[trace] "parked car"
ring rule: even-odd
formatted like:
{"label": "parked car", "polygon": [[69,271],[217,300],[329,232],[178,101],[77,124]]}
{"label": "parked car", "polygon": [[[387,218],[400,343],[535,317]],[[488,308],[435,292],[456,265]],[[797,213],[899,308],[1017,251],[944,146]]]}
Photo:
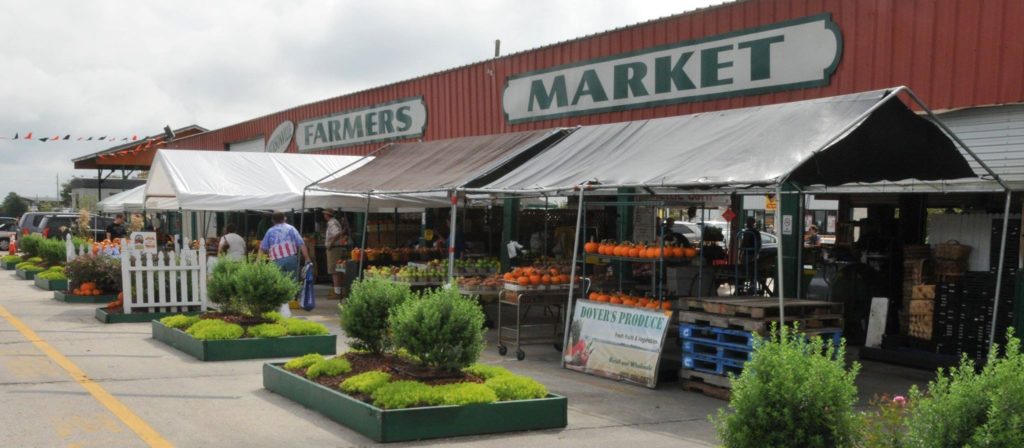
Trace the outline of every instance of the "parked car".
{"label": "parked car", "polygon": [[[76,225],[79,218],[79,214],[52,214],[43,217],[39,225],[41,235],[47,238],[62,238]],[[93,239],[98,241],[106,238],[106,227],[114,220],[110,218],[92,215],[89,223]]]}
{"label": "parked car", "polygon": [[[22,215],[18,224],[19,230],[23,235],[32,234],[40,234],[41,232],[40,224],[44,217],[56,214],[53,212],[27,212]],[[68,213],[65,215],[73,215]]]}
{"label": "parked car", "polygon": [[10,243],[11,236],[15,235],[18,231],[18,221],[16,218],[0,217],[0,251],[8,251]]}

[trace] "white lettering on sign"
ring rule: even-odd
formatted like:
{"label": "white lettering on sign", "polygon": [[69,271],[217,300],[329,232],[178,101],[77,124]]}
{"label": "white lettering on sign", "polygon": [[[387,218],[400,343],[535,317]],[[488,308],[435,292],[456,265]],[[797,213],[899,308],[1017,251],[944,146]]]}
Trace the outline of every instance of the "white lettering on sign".
{"label": "white lettering on sign", "polygon": [[294,125],[290,120],[286,120],[278,125],[267,140],[265,152],[276,153],[285,152],[291,141],[294,133]]}
{"label": "white lettering on sign", "polygon": [[840,60],[842,43],[838,27],[828,13],[744,31],[662,47],[605,59],[510,76],[503,95],[503,107],[508,120],[513,123],[661,105],[816,86],[827,85]]}
{"label": "white lettering on sign", "polygon": [[426,125],[427,117],[427,109],[421,96],[385,104],[376,105],[362,109],[346,111],[339,114],[310,120],[299,123],[296,141],[300,153],[379,141],[422,136]]}

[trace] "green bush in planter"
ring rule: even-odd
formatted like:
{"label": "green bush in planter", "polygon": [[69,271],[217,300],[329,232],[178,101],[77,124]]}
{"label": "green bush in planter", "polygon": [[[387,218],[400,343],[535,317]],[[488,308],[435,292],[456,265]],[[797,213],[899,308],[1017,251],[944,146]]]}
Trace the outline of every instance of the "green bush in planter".
{"label": "green bush in planter", "polygon": [[313,364],[307,369],[306,374],[307,378],[314,379],[323,376],[337,376],[351,371],[351,364],[344,358],[337,357],[335,358],[322,360]]}
{"label": "green bush in planter", "polygon": [[20,263],[22,260],[21,256],[15,255],[7,255],[2,258],[3,263]]}
{"label": "green bush in planter", "polygon": [[32,235],[22,236],[17,242],[18,249],[31,257],[39,256],[39,249],[44,239],[41,235]]}
{"label": "green bush in planter", "polygon": [[353,283],[350,293],[345,303],[339,305],[339,310],[341,326],[347,336],[353,339],[352,347],[374,353],[381,353],[390,349],[391,342],[388,336],[388,318],[394,309],[408,300],[413,294],[408,284],[396,283],[375,278],[369,278]]}
{"label": "green bush in planter", "polygon": [[35,276],[38,278],[49,281],[59,281],[67,279],[63,272],[51,270],[47,270]]}
{"label": "green bush in planter", "polygon": [[325,335],[329,334],[329,330],[322,324],[301,319],[295,318],[284,318],[278,322],[285,327],[288,335],[293,336],[316,335]]}
{"label": "green bush in planter", "polygon": [[75,286],[80,285],[85,282],[94,282],[99,289],[112,293],[122,291],[122,279],[119,258],[103,255],[85,255],[76,258],[68,263],[65,269],[68,277]]}
{"label": "green bush in planter", "polygon": [[463,369],[464,372],[486,380],[500,376],[515,375],[505,367],[475,363]]}
{"label": "green bush in planter", "polygon": [[297,369],[306,368],[325,359],[320,353],[313,353],[292,359],[285,363],[283,367],[286,369]]}
{"label": "green bush in planter", "polygon": [[381,387],[388,383],[391,379],[391,375],[385,372],[379,371],[368,371],[348,378],[338,386],[343,392],[350,393],[354,393],[371,394]]}
{"label": "green bush in planter", "polygon": [[210,273],[207,283],[207,295],[209,300],[216,305],[221,312],[232,314],[240,314],[243,310],[243,306],[238,292],[236,289],[236,281],[234,277],[236,273],[246,262],[233,260],[226,257],[220,257]]}
{"label": "green bush in planter", "polygon": [[498,400],[498,395],[490,388],[484,385],[476,383],[455,383],[436,386],[431,387],[431,395],[430,404],[441,406],[459,406],[473,404],[481,404],[492,403]]}
{"label": "green bush in planter", "polygon": [[64,241],[57,239],[45,239],[40,242],[38,249],[38,254],[47,264],[60,264],[65,262],[67,257],[66,252],[66,244]]}
{"label": "green bush in planter", "polygon": [[371,396],[374,405],[383,409],[399,409],[428,404],[432,401],[433,393],[431,387],[425,384],[413,381],[396,381],[382,386],[372,393]]}
{"label": "green bush in planter", "polygon": [[250,262],[240,264],[231,275],[234,285],[234,290],[241,304],[242,311],[254,316],[260,316],[264,313],[275,310],[295,297],[301,288],[297,282],[284,273],[274,264],[263,258],[259,258]]}
{"label": "green bush in planter", "polygon": [[440,288],[428,292],[419,299],[407,301],[396,309],[388,320],[395,346],[405,349],[423,363],[438,368],[448,370],[459,370],[475,362],[484,346],[484,315],[477,301],[464,297],[455,289],[446,289]]}
{"label": "green bush in planter", "polygon": [[16,264],[16,269],[23,270],[28,267],[31,266],[36,266],[36,263],[28,261],[25,261],[20,263]]}
{"label": "green bush in planter", "polygon": [[914,386],[910,391],[907,424],[906,445],[916,447],[1024,447],[1024,356],[1021,352],[1021,343],[1011,330],[1008,334],[1003,357],[999,355],[999,346],[993,346],[989,353],[989,362],[978,372],[971,361],[962,358],[960,365],[947,371],[940,369],[937,378],[929,383],[926,394]]}
{"label": "green bush in planter", "polygon": [[777,446],[812,447],[840,447],[853,446],[858,439],[861,419],[853,409],[858,397],[854,381],[860,366],[855,362],[849,369],[845,364],[845,343],[839,346],[825,345],[819,337],[808,338],[795,330],[784,327],[780,330],[774,324],[768,340],[755,336],[754,350],[741,375],[732,378],[732,388],[728,411],[722,409],[712,420],[725,447],[754,447]]}
{"label": "green bush in planter", "polygon": [[485,386],[493,390],[501,401],[517,400],[536,399],[543,398],[548,395],[548,390],[544,385],[531,378],[515,375],[500,375],[487,380],[486,379]]}
{"label": "green bush in planter", "polygon": [[179,315],[169,316],[160,319],[160,322],[167,327],[184,330],[189,328],[200,320],[200,317],[196,316]]}
{"label": "green bush in planter", "polygon": [[39,266],[37,265],[31,264],[20,269],[24,270],[22,271],[31,272],[40,272],[45,271],[45,268]]}
{"label": "green bush in planter", "polygon": [[284,319],[283,315],[276,311],[267,312],[262,314],[263,318],[274,322],[279,323]]}
{"label": "green bush in planter", "polygon": [[239,325],[226,322],[216,319],[202,319],[191,326],[185,331],[196,339],[205,340],[232,340],[241,338],[244,333],[244,329]]}
{"label": "green bush in planter", "polygon": [[251,337],[260,338],[276,338],[285,336],[288,334],[285,326],[280,324],[272,323],[265,324],[260,324],[248,328],[248,333]]}
{"label": "green bush in planter", "polygon": [[24,261],[26,261],[34,264],[38,264],[43,262],[42,258],[37,256],[33,256]]}

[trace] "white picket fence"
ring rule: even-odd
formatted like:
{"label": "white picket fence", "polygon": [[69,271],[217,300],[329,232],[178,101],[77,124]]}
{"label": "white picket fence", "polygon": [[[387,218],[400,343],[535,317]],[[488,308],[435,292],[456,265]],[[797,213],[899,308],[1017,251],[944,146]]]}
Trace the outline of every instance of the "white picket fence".
{"label": "white picket fence", "polygon": [[91,245],[87,242],[78,247],[74,245],[72,236],[69,233],[66,237],[66,261],[70,262],[79,257],[91,253]]}
{"label": "white picket fence", "polygon": [[207,263],[205,246],[196,250],[186,249],[175,252],[161,252],[156,254],[122,250],[121,257],[122,284],[124,296],[124,313],[130,313],[134,310],[145,312],[182,312],[197,307],[203,311],[207,310]]}

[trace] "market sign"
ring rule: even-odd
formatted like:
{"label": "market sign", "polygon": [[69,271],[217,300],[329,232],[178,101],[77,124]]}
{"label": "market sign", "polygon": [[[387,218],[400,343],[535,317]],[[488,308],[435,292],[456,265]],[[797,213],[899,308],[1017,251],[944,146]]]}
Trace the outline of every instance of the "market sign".
{"label": "market sign", "polygon": [[570,330],[569,344],[564,348],[565,368],[617,380],[631,382],[652,388],[656,386],[658,364],[672,312],[667,311],[638,309],[587,300],[578,300],[576,305]]}
{"label": "market sign", "polygon": [[292,139],[294,132],[294,124],[290,120],[286,120],[278,125],[267,140],[265,152],[272,153],[281,153],[286,151]]}
{"label": "market sign", "polygon": [[660,105],[827,85],[841,58],[842,41],[838,26],[831,20],[831,14],[822,14],[751,29],[579,63],[510,76],[503,95],[503,106],[507,119],[513,123],[656,106]]}
{"label": "market sign", "polygon": [[338,114],[299,122],[296,142],[300,153],[387,140],[418,137],[423,135],[427,119],[427,109],[421,96],[344,112]]}

